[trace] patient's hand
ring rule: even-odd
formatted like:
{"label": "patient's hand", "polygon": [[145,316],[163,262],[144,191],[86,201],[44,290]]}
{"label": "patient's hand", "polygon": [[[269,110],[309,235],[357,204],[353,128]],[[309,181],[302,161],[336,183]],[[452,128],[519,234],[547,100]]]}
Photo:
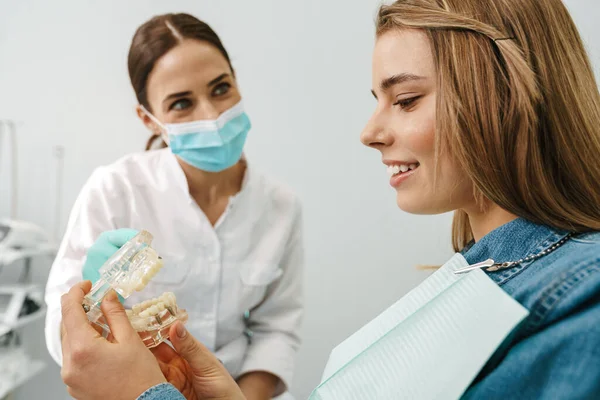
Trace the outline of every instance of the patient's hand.
{"label": "patient's hand", "polygon": [[168,382],[174,386],[189,400],[198,400],[192,383],[194,379],[194,373],[186,360],[181,357],[178,353],[164,342],[151,350],[157,360],[163,374]]}
{"label": "patient's hand", "polygon": [[71,397],[78,399],[106,399],[123,400],[134,399],[150,388],[165,382],[165,378],[155,360],[129,322],[125,310],[118,300],[116,292],[110,291],[102,301],[101,308],[115,340],[111,341],[105,339],[91,326],[82,305],[85,296],[91,289],[91,282],[87,281],[75,285],[61,299],[62,320],[64,325],[62,341],[63,362],[61,375]]}
{"label": "patient's hand", "polygon": [[166,379],[178,389],[187,399],[198,400],[246,400],[237,384],[222,364],[210,351],[187,332],[181,322],[176,322],[170,329],[169,337],[176,351],[164,342],[152,350]]}

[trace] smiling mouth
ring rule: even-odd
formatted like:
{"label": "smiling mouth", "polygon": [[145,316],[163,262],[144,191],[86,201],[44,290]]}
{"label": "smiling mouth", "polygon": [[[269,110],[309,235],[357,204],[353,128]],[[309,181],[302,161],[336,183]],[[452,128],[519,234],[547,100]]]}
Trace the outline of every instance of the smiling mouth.
{"label": "smiling mouth", "polygon": [[420,163],[416,162],[416,163],[409,164],[405,164],[391,165],[387,167],[388,176],[393,177],[407,173],[416,169],[420,166]]}

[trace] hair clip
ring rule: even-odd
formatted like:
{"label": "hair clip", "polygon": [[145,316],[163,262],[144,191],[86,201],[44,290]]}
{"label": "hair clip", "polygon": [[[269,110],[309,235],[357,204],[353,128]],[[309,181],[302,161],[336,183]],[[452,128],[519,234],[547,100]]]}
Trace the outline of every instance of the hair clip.
{"label": "hair clip", "polygon": [[495,42],[505,40],[513,40],[516,38],[512,37],[504,37],[502,38],[498,38],[492,40]]}

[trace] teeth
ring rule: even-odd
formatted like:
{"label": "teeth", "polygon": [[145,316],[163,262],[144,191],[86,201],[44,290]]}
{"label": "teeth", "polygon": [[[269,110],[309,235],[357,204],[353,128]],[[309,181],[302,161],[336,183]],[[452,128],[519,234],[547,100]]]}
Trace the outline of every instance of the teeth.
{"label": "teeth", "polygon": [[152,278],[157,274],[160,269],[160,267],[156,266],[151,269],[150,269],[146,275],[151,279]]}
{"label": "teeth", "polygon": [[167,298],[166,294],[162,294],[157,300],[157,304],[162,304],[164,305],[168,303],[169,301],[168,296]]}
{"label": "teeth", "polygon": [[159,313],[160,311],[157,305],[152,305],[148,310],[149,314],[151,315],[155,315]]}
{"label": "teeth", "polygon": [[[184,310],[178,309],[175,294],[171,292],[166,292],[156,298],[149,299],[135,305],[130,309],[126,310],[129,320],[135,331],[145,338],[144,341],[149,338],[156,342],[156,338],[164,334],[164,330],[169,328],[176,320],[187,321],[188,317]],[[148,345],[146,342],[146,346],[153,347]]]}
{"label": "teeth", "polygon": [[169,306],[171,307],[176,305],[176,299],[174,293],[170,292],[166,292],[161,296],[161,300],[165,305],[165,307]]}
{"label": "teeth", "polygon": [[398,174],[401,173],[407,172],[407,171],[416,169],[418,166],[418,162],[417,164],[413,164],[407,165],[408,164],[396,165],[392,165],[387,167],[387,172],[390,177]]}
{"label": "teeth", "polygon": [[148,308],[152,305],[152,300],[150,299],[151,300],[146,300],[141,303],[141,308],[144,310]]}
{"label": "teeth", "polygon": [[159,259],[152,267],[148,269],[144,275],[140,277],[136,276],[133,280],[137,282],[132,286],[136,291],[140,291],[144,289],[150,281],[160,270],[164,266],[162,259]]}
{"label": "teeth", "polygon": [[142,302],[133,306],[131,310],[126,310],[129,317],[137,315],[143,318],[153,316],[158,314],[166,309],[170,309],[173,310],[176,306],[176,298],[173,292],[166,292],[157,298],[148,299]]}
{"label": "teeth", "polygon": [[154,305],[153,305],[142,311],[138,314],[139,317],[144,318],[156,316],[158,315],[167,308],[164,303],[160,302]]}
{"label": "teeth", "polygon": [[388,166],[387,169],[388,173],[390,177],[399,173],[400,171],[400,167],[397,165],[391,165],[393,166]]}
{"label": "teeth", "polygon": [[143,319],[133,318],[135,319],[130,320],[134,329],[135,330],[139,332],[142,331],[144,331],[147,326],[146,321]]}

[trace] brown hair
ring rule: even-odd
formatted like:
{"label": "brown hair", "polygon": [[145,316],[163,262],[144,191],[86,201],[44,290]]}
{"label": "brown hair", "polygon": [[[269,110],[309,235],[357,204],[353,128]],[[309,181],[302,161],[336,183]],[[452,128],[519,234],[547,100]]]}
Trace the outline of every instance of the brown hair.
{"label": "brown hair", "polygon": [[[600,230],[600,97],[590,63],[575,25],[561,0],[400,0],[391,5],[380,7],[377,19],[377,35],[396,29],[414,28],[424,30],[429,37],[437,70],[438,90],[436,132],[436,153],[448,152],[465,171],[474,184],[477,200],[488,199],[511,213],[537,223],[575,232]],[[463,211],[456,211],[453,225],[452,242],[457,252],[473,239],[468,217]]]}
{"label": "brown hair", "polygon": [[[138,103],[144,106],[148,111],[152,111],[147,99],[147,79],[157,61],[184,39],[193,39],[206,42],[218,49],[228,62],[230,69],[234,73],[230,58],[219,37],[209,25],[188,14],[181,13],[177,14],[166,14],[154,17],[139,27],[135,33],[130,46],[128,58],[128,68],[131,83],[135,92]],[[160,134],[153,134],[149,139],[146,146],[146,150],[150,149],[155,140],[160,138]],[[166,146],[163,141],[162,147]]]}

